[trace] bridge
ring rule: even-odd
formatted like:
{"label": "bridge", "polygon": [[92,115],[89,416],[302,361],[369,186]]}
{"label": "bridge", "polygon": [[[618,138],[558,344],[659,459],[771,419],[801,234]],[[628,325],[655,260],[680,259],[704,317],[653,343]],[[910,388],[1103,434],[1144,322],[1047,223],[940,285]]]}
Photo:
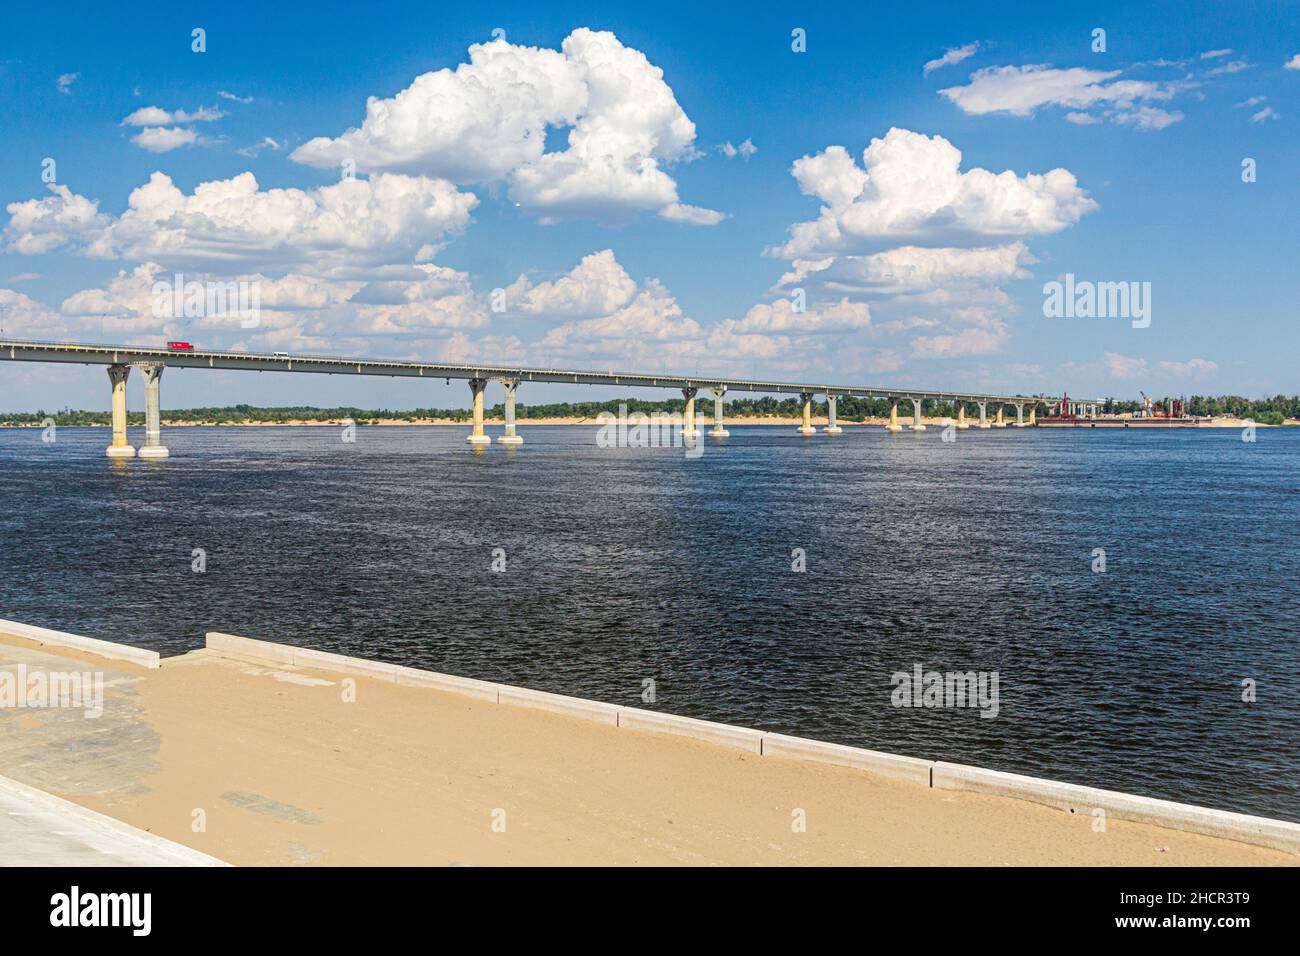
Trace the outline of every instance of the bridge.
{"label": "bridge", "polygon": [[[812,401],[817,394],[826,396],[828,414],[824,434],[837,435],[843,431],[837,424],[837,399],[844,397],[890,400],[889,432],[902,431],[897,408],[900,400],[913,404],[912,430],[923,431],[922,408],[925,401],[957,403],[957,428],[968,428],[967,405],[977,406],[979,428],[1006,427],[1005,407],[1016,408],[1016,427],[1034,425],[1037,404],[1061,401],[1053,397],[834,384],[813,381],[787,382],[664,374],[435,363],[315,355],[208,350],[172,350],[168,348],[9,339],[0,339],[0,360],[106,366],[112,389],[111,415],[113,438],[105,453],[114,458],[135,457],[136,449],[127,442],[126,384],[131,368],[139,368],[145,383],[146,435],[138,454],[146,458],[166,458],[169,450],[161,442],[160,381],[166,367],[321,374],[338,374],[466,380],[472,392],[472,426],[467,441],[474,446],[492,443],[484,428],[484,392],[489,381],[498,381],[504,386],[504,433],[496,439],[503,444],[521,444],[515,421],[516,393],[521,382],[534,382],[679,389],[685,399],[683,439],[696,439],[701,434],[696,426],[695,399],[700,388],[708,389],[714,400],[714,426],[707,434],[717,439],[729,436],[723,425],[723,396],[729,391],[799,395],[802,402],[802,423],[797,432],[809,437],[818,431],[812,423]],[[1095,413],[1095,400],[1072,400],[1072,405]]]}

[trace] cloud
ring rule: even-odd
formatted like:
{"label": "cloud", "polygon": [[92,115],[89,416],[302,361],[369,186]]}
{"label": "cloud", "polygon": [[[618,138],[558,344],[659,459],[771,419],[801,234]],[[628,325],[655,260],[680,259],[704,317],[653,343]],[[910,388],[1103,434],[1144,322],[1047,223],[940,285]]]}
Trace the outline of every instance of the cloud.
{"label": "cloud", "polygon": [[651,345],[697,339],[704,332],[699,324],[685,315],[676,300],[658,279],[649,279],[641,290],[623,307],[606,316],[564,323],[549,330],[539,344],[542,349],[559,350],[568,354],[597,353],[607,357],[641,355],[651,351]]}
{"label": "cloud", "polygon": [[122,120],[122,125],[133,126],[162,126],[170,124],[189,124],[199,122],[210,122],[223,118],[226,114],[214,107],[201,107],[192,113],[182,110],[171,112],[156,106],[148,106],[137,109]]}
{"label": "cloud", "polygon": [[938,335],[917,337],[912,341],[911,348],[913,357],[927,359],[942,359],[994,354],[1002,350],[1005,338],[1005,327],[987,328],[976,327]]}
{"label": "cloud", "polygon": [[172,114],[168,111],[156,106],[148,106],[137,109],[122,120],[122,125],[156,126],[172,123]]}
{"label": "cloud", "polygon": [[[765,253],[790,258],[792,266],[771,290],[788,298],[757,308],[725,330],[733,336],[749,331],[788,333],[797,342],[810,332],[829,331],[856,335],[854,351],[865,356],[861,339],[894,339],[855,367],[865,371],[901,368],[904,354],[917,360],[946,360],[994,354],[1004,349],[1016,303],[999,285],[1030,276],[1028,267],[1036,262],[1024,238],[1050,234],[1071,226],[1097,206],[1069,171],[1060,168],[1044,174],[995,173],[981,168],[961,170],[961,153],[945,138],[892,128],[883,139],[873,139],[860,164],[840,145],[796,161],[791,171],[802,191],[824,202],[818,220],[792,225],[788,242]],[[791,289],[801,290],[809,304],[806,313],[793,313]]]}
{"label": "cloud", "polygon": [[866,328],[871,322],[871,312],[868,303],[852,302],[845,298],[840,301],[797,312],[790,299],[781,299],[771,304],[759,304],[752,307],[741,321],[732,327],[737,334],[799,333],[818,334],[853,331]]}
{"label": "cloud", "polygon": [[1249,98],[1239,103],[1235,104],[1235,108],[1252,108],[1261,104],[1267,101],[1268,97],[1263,95],[1257,95]]}
{"label": "cloud", "polygon": [[228,91],[223,90],[218,92],[218,97],[243,104],[248,104],[253,102],[253,96],[241,97]]}
{"label": "cloud", "polygon": [[1162,372],[1177,377],[1205,378],[1217,374],[1218,366],[1214,361],[1203,359],[1193,358],[1184,362],[1164,361],[1159,362],[1159,367]]}
{"label": "cloud", "polygon": [[1249,63],[1241,60],[1231,61],[1207,71],[1205,75],[1209,77],[1221,75],[1234,74],[1249,68]]}
{"label": "cloud", "polygon": [[738,145],[734,145],[729,141],[722,144],[717,148],[728,158],[734,158],[739,155],[746,160],[758,151],[751,138],[746,138],[743,142]]}
{"label": "cloud", "polygon": [[153,173],[148,183],[131,191],[127,209],[116,219],[99,214],[96,203],[52,185],[53,196],[8,205],[11,218],[5,229],[9,250],[35,255],[68,244],[89,257],[223,265],[254,263],[261,267],[308,266],[316,272],[331,268],[377,266],[399,259],[427,258],[435,250],[430,241],[463,230],[478,199],[442,180],[387,174],[341,182],[314,189],[261,189],[252,173],[199,184],[192,194],[185,194],[162,172]]}
{"label": "cloud", "polygon": [[[372,336],[411,336],[438,330],[483,327],[489,322],[486,308],[473,293],[467,274],[435,265],[415,266],[412,280],[371,282],[334,279],[295,273],[272,279],[256,271],[221,277],[203,271],[175,274],[150,261],[128,271],[123,269],[103,287],[82,290],[64,299],[61,314],[97,330],[119,332],[129,336],[191,333],[195,331],[234,332],[263,347],[287,343],[316,348],[346,342],[359,351],[365,351],[364,338]],[[256,332],[246,330],[247,316],[232,303],[227,309],[187,316],[175,314],[171,294],[177,283],[242,283],[257,290]]]}
{"label": "cloud", "polygon": [[957,48],[948,48],[941,57],[926,62],[923,67],[923,74],[927,75],[935,70],[962,62],[975,54],[979,47],[980,42],[976,41]]}
{"label": "cloud", "polygon": [[[981,115],[1000,112],[1027,118],[1043,107],[1060,107],[1074,111],[1072,122],[1079,122],[1078,111],[1101,107],[1118,122],[1133,122],[1132,116],[1143,115],[1132,107],[1139,101],[1168,101],[1187,85],[1136,80],[1118,80],[1122,70],[1105,71],[1082,68],[1057,69],[1042,65],[986,67],[972,74],[968,85],[946,88],[938,92],[968,114]],[[1139,123],[1140,128],[1163,128]],[[1165,116],[1182,118],[1181,114],[1169,113]]]}
{"label": "cloud", "polygon": [[1234,50],[1229,47],[1224,49],[1219,49],[1206,51],[1200,54],[1200,60],[1219,58],[1233,54]]}
{"label": "cloud", "polygon": [[672,222],[682,222],[697,225],[715,225],[729,217],[728,214],[700,207],[677,203],[671,203],[659,211],[659,217]]}
{"label": "cloud", "polygon": [[845,256],[820,260],[795,260],[795,270],[785,274],[777,283],[777,288],[804,285],[821,286],[831,291],[868,292],[879,294],[895,294],[947,287],[990,284],[1028,277],[1030,273],[1023,267],[1036,261],[1022,241],[1004,245],[969,248],[904,246],[865,256]]}
{"label": "cloud", "polygon": [[472,340],[466,333],[457,331],[441,342],[432,343],[434,360],[451,364],[491,363],[495,364],[524,365],[534,356],[516,336],[485,336]]}
{"label": "cloud", "polygon": [[474,293],[467,274],[431,264],[415,267],[424,274],[422,278],[412,281],[389,283],[373,283],[366,287],[353,299],[358,330],[366,334],[385,335],[423,332],[430,329],[453,328],[477,328],[490,324],[487,310]]}
{"label": "cloud", "polygon": [[1099,124],[1104,121],[1100,118],[1084,112],[1071,111],[1064,114],[1067,121],[1077,125],[1090,125]]}
{"label": "cloud", "polygon": [[73,242],[88,242],[101,233],[108,223],[108,218],[99,212],[97,202],[72,193],[68,187],[60,184],[49,184],[48,188],[52,194],[44,199],[10,203],[5,207],[11,218],[5,229],[6,251],[27,255],[39,255]]}
{"label": "cloud", "polygon": [[1252,123],[1261,123],[1270,120],[1276,120],[1280,119],[1280,115],[1270,106],[1258,111],[1251,115],[1249,121]]}
{"label": "cloud", "polygon": [[153,105],[137,109],[123,119],[120,124],[124,126],[144,127],[131,141],[149,152],[163,153],[203,141],[197,132],[187,127],[192,123],[211,122],[223,118],[226,114],[214,107],[201,107],[192,113],[183,110],[169,111]]}
{"label": "cloud", "polygon": [[131,140],[145,150],[156,153],[168,152],[178,148],[198,142],[200,137],[194,130],[180,127],[146,127]]}
{"label": "cloud", "polygon": [[1148,374],[1148,363],[1143,359],[1110,352],[1105,352],[1104,361],[1109,375],[1114,378],[1123,379],[1129,379],[1138,378]]}
{"label": "cloud", "polygon": [[637,292],[637,284],[616,259],[612,250],[606,249],[586,256],[568,273],[554,280],[532,284],[523,276],[506,289],[507,311],[526,314],[576,318],[583,317],[589,318],[612,313],[628,304]]}
{"label": "cloud", "polygon": [[43,333],[62,328],[64,321],[59,314],[22,293],[8,289],[0,288],[0,320],[3,324],[5,334],[12,336],[38,338]]}
{"label": "cloud", "polygon": [[[504,40],[470,46],[468,63],[423,74],[391,99],[369,98],[363,123],[335,138],[316,137],[290,154],[295,161],[328,169],[352,159],[360,170],[404,172],[445,178],[459,184],[507,183],[509,198],[544,222],[587,216],[611,221],[654,210],[675,221],[711,224],[721,217],[679,204],[676,184],[663,166],[695,158],[695,126],[679,106],[661,71],[637,50],[624,46],[614,34],[579,28],[564,39],[560,51],[512,45]],[[545,152],[547,130],[568,128],[567,148]]]}
{"label": "cloud", "polygon": [[79,72],[61,74],[56,80],[56,86],[60,94],[70,95],[72,85],[80,76]]}
{"label": "cloud", "polygon": [[262,151],[269,148],[273,151],[277,151],[283,148],[283,144],[272,138],[266,135],[259,143],[244,147],[235,150],[236,154],[252,158],[257,156]]}
{"label": "cloud", "polygon": [[1167,111],[1159,108],[1147,106],[1138,106],[1131,110],[1115,112],[1111,117],[1114,123],[1132,125],[1143,130],[1160,130],[1182,120],[1185,116],[1179,111]]}
{"label": "cloud", "polygon": [[1299,52],[1284,63],[1284,69],[1291,70],[1300,70],[1300,54]]}
{"label": "cloud", "polygon": [[818,220],[792,225],[788,242],[767,254],[793,259],[866,251],[863,247],[893,243],[963,245],[991,237],[1052,234],[1070,226],[1097,206],[1070,171],[1061,168],[1021,177],[1008,170],[997,174],[981,168],[960,172],[961,152],[946,139],[894,128],[882,139],[873,139],[859,167],[846,149],[838,145],[794,162],[791,170],[802,191],[825,202]]}
{"label": "cloud", "polygon": [[[1181,378],[1203,379],[1214,375],[1218,368],[1217,363],[1206,359],[1193,358],[1183,362],[1171,361],[1161,361],[1155,364],[1155,370],[1168,377]],[[1105,365],[1111,377],[1119,379],[1138,379],[1150,376],[1153,370],[1151,364],[1145,359],[1107,352],[1104,356]]]}

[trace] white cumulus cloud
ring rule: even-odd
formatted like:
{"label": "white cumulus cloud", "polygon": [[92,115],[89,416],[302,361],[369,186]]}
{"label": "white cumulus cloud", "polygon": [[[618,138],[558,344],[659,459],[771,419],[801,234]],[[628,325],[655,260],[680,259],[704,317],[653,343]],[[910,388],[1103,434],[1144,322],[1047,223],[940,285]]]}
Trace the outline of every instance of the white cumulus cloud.
{"label": "white cumulus cloud", "polygon": [[722,144],[717,148],[729,159],[738,156],[747,159],[756,153],[758,150],[751,138],[747,138],[737,146],[729,141]]}
{"label": "white cumulus cloud", "polygon": [[545,350],[552,349],[568,354],[598,354],[612,357],[642,355],[653,345],[698,339],[703,331],[699,323],[685,315],[675,298],[658,279],[650,279],[626,305],[605,316],[563,323],[550,329],[539,344]]}
{"label": "white cumulus cloud", "polygon": [[163,126],[171,124],[187,124],[199,122],[211,122],[222,118],[226,115],[218,109],[210,107],[201,107],[192,113],[183,110],[169,111],[156,106],[148,106],[137,109],[122,120],[122,125],[133,126]]}
{"label": "white cumulus cloud", "polygon": [[990,284],[1029,277],[1024,267],[1036,261],[1022,240],[1010,244],[970,248],[903,246],[866,256],[845,256],[816,260],[795,260],[794,269],[780,279],[776,287],[821,286],[831,291],[864,292],[895,294],[945,287]]}
{"label": "white cumulus cloud", "polygon": [[260,266],[309,265],[315,270],[346,266],[376,266],[399,259],[427,258],[434,240],[463,230],[478,199],[445,181],[391,174],[344,181],[315,189],[261,189],[252,173],[199,184],[191,195],[183,192],[162,172],[153,173],[148,183],[131,191],[126,210],[116,219],[98,212],[97,205],[62,186],[52,187],[53,196],[8,205],[11,218],[5,229],[9,249],[34,255],[67,244],[92,257],[218,264],[254,263]]}
{"label": "white cumulus cloud", "polygon": [[4,331],[7,335],[31,338],[40,338],[42,333],[48,333],[53,330],[62,328],[63,319],[57,312],[32,299],[23,293],[10,289],[0,288],[0,314],[3,318]]}
{"label": "white cumulus cloud", "polygon": [[507,311],[527,314],[570,317],[593,317],[610,314],[625,306],[637,292],[637,284],[617,260],[612,250],[606,249],[586,256],[568,273],[554,280],[531,284],[524,275],[506,289]]}
{"label": "white cumulus cloud", "polygon": [[5,229],[7,251],[25,255],[40,255],[70,242],[86,242],[99,235],[109,222],[109,218],[99,212],[97,202],[71,192],[68,187],[60,184],[49,184],[48,188],[52,194],[43,199],[10,203],[5,207],[11,218]]}
{"label": "white cumulus cloud", "polygon": [[791,299],[780,299],[770,304],[757,304],[748,311],[743,319],[732,327],[737,334],[768,333],[794,333],[817,334],[852,331],[866,328],[872,322],[869,304],[844,298],[837,302],[831,302],[797,312]]}
{"label": "white cumulus cloud", "polygon": [[894,128],[883,138],[873,139],[859,167],[844,147],[836,146],[796,161],[791,169],[802,191],[825,202],[818,220],[793,225],[788,242],[768,253],[791,259],[855,252],[860,247],[889,243],[970,244],[986,237],[1051,234],[1072,225],[1097,206],[1070,171],[1060,168],[1041,174],[994,173],[979,167],[961,172],[961,152],[945,138]]}
{"label": "white cumulus cloud", "polygon": [[178,148],[198,142],[199,136],[193,129],[178,127],[146,127],[131,140],[145,150],[156,153],[168,152]]}
{"label": "white cumulus cloud", "polygon": [[[560,51],[515,45],[502,40],[470,46],[469,63],[420,75],[394,98],[369,98],[363,123],[334,138],[317,136],[290,154],[295,161],[330,168],[352,159],[360,170],[405,172],[442,177],[461,184],[507,183],[510,198],[543,221],[582,216],[616,220],[641,211],[660,211],[667,219],[708,225],[722,216],[680,204],[675,181],[664,167],[695,158],[695,126],[681,108],[662,74],[641,52],[623,45],[614,34],[579,28],[564,39]],[[568,130],[566,148],[545,152],[547,129]]]}

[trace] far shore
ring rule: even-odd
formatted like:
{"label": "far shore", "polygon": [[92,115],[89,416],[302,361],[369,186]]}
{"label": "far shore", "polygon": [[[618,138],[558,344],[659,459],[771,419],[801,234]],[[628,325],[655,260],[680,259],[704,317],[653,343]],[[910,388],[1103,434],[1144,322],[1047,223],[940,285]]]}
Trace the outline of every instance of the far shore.
{"label": "far shore", "polygon": [[[164,418],[160,424],[165,428],[208,427],[264,427],[339,426],[350,424],[370,426],[440,426],[470,427],[473,422],[448,418],[386,419],[351,419],[337,418],[318,420],[293,419],[282,421],[251,420],[226,422],[208,421],[172,421]],[[746,416],[742,417],[723,417],[725,427],[761,426],[799,426],[802,420],[796,416]],[[604,424],[595,415],[543,418],[516,418],[517,427],[593,425]],[[1243,419],[1228,417],[1214,417],[1189,428],[1246,428],[1250,423]],[[845,428],[865,426],[882,427],[890,422],[887,417],[872,417],[860,422],[840,418],[837,423]],[[941,427],[956,420],[950,417],[923,416],[922,421],[926,426]],[[705,434],[714,423],[713,417],[697,417],[697,425]],[[0,428],[42,428],[44,423],[35,422],[22,424],[0,424]],[[500,417],[483,419],[486,426],[504,426],[504,421]],[[900,415],[898,423],[906,427],[913,422],[911,415]],[[820,430],[826,423],[825,416],[815,417],[812,424]],[[59,427],[110,428],[108,423]],[[968,417],[965,422],[972,428],[977,427],[977,419]],[[1288,419],[1282,426],[1298,426],[1300,421]],[[1255,428],[1280,427],[1255,421]],[[1007,427],[1014,427],[1015,419],[1006,419]],[[131,428],[140,428],[141,424],[132,423]]]}

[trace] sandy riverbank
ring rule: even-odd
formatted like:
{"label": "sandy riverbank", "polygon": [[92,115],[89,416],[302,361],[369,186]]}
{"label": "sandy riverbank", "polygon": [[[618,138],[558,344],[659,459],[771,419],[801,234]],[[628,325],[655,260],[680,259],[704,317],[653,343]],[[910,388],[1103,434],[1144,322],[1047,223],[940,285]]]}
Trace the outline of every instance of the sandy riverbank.
{"label": "sandy riverbank", "polygon": [[[1295,865],[1298,858],[1281,852],[1117,819],[1096,834],[1087,819],[1014,799],[932,789],[847,768],[763,757],[683,738],[636,731],[357,677],[355,702],[345,702],[342,674],[233,659],[205,650],[167,660],[155,671],[0,635],[0,667],[104,670],[108,689],[103,718],[87,721],[78,710],[0,711],[0,773],[236,864],[796,864]],[[792,813],[806,813],[807,832],[792,832]]]}

